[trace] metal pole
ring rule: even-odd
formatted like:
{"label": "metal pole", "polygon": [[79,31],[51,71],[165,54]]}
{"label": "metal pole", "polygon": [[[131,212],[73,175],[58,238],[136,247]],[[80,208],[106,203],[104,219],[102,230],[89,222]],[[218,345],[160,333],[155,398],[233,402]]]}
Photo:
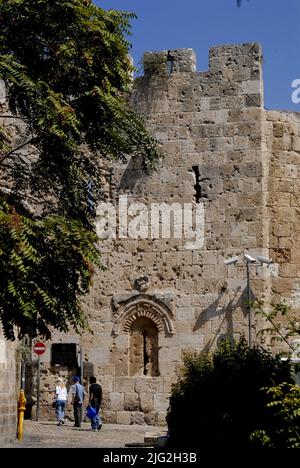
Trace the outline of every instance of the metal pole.
{"label": "metal pole", "polygon": [[[83,384],[83,349],[81,345],[80,347],[80,382],[82,386]],[[82,409],[81,410],[81,421],[85,420],[84,419],[84,415]]]}
{"label": "metal pole", "polygon": [[81,385],[83,382],[83,350],[81,345],[80,350],[80,373]]}
{"label": "metal pole", "polygon": [[21,390],[25,391],[25,362],[23,358],[21,361]]}
{"label": "metal pole", "polygon": [[38,359],[37,376],[37,398],[36,415],[36,421],[38,421],[39,417],[39,412],[40,394],[40,357],[38,354]]}
{"label": "metal pole", "polygon": [[248,343],[250,348],[252,345],[252,326],[251,307],[251,303],[250,305],[251,298],[250,279],[250,266],[248,262],[246,262],[247,278],[247,299],[248,305],[247,303],[248,313]]}

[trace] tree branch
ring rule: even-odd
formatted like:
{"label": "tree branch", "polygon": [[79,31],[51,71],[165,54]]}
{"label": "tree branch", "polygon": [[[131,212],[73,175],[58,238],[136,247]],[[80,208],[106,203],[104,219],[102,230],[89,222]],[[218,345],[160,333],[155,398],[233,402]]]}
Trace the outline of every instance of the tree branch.
{"label": "tree branch", "polygon": [[4,160],[11,156],[12,154],[26,146],[34,141],[34,138],[32,138],[30,139],[24,143],[20,144],[20,145],[13,149],[3,156],[0,160],[0,166],[4,161]]}
{"label": "tree branch", "polygon": [[0,118],[5,118],[18,119],[22,120],[22,118],[14,115],[10,115],[0,114]]}

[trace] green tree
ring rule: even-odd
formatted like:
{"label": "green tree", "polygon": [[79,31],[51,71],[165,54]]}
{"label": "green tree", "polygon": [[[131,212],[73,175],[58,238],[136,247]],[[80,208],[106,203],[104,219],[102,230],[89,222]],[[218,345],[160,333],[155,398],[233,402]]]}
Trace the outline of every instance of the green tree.
{"label": "green tree", "polygon": [[262,348],[257,346],[249,347],[243,338],[237,343],[223,342],[218,350],[211,355],[194,354],[185,356],[183,370],[172,390],[167,420],[171,446],[176,447],[205,449],[209,447],[214,447],[230,449],[241,448],[249,448],[254,446],[254,440],[250,439],[251,434],[258,428],[268,431],[274,422],[273,414],[267,406],[268,399],[266,392],[262,388],[269,388],[284,382],[292,384],[289,363],[281,361]]}
{"label": "green tree", "polygon": [[[300,336],[300,321],[297,313],[293,312],[287,304],[283,303],[275,304],[272,308],[267,308],[263,300],[256,300],[251,306],[255,314],[265,319],[265,320],[268,325],[259,331],[261,335],[267,334],[272,337],[272,339],[285,344],[288,357],[298,352],[293,345],[293,341]],[[300,355],[295,357],[300,358]]]}
{"label": "green tree", "polygon": [[264,389],[267,395],[267,407],[272,415],[273,419],[273,423],[268,426],[270,427],[263,429],[258,429],[251,434],[250,438],[258,447],[271,448],[300,448],[300,387],[289,384],[283,383],[277,386]]}
{"label": "green tree", "polygon": [[[128,101],[133,68],[128,55],[130,44],[127,39],[133,14],[111,10],[106,11],[96,6],[89,0],[0,0],[0,79],[5,81],[8,107],[2,106],[1,117],[5,116],[6,126],[0,127],[0,172],[1,176],[0,197],[0,317],[6,337],[14,340],[16,328],[20,337],[25,334],[51,336],[51,326],[66,332],[72,325],[78,332],[88,326],[80,304],[80,297],[88,291],[95,268],[101,266],[94,227],[95,206],[101,195],[101,160],[126,160],[128,154],[142,158],[145,169],[152,168],[157,157],[156,142],[145,130],[142,119],[131,110]],[[25,123],[23,134],[14,139],[7,122],[13,117]]]}

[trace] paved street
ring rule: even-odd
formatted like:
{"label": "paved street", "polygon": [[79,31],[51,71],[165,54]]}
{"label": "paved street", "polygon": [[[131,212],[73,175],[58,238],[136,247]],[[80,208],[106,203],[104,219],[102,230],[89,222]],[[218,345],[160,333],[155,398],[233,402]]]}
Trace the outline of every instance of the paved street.
{"label": "paved street", "polygon": [[55,422],[45,422],[25,421],[24,426],[24,436],[22,441],[17,441],[12,444],[3,446],[6,448],[80,448],[88,447],[93,448],[116,448],[125,447],[126,444],[140,444],[144,442],[144,437],[146,433],[161,432],[166,428],[152,426],[104,424],[100,432],[96,432],[90,431],[90,423],[82,423],[82,428],[73,428],[73,422],[68,422],[63,426],[57,426]]}

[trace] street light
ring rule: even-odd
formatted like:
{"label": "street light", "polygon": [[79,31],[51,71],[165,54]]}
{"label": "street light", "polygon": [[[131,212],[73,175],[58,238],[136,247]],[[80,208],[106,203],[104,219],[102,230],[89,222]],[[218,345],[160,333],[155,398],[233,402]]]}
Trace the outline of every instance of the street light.
{"label": "street light", "polygon": [[[266,264],[269,266],[273,261],[267,257],[259,256],[256,258],[247,253],[244,253],[243,258],[243,262],[246,267],[247,277],[247,297],[248,305],[247,303],[248,313],[248,343],[251,348],[252,344],[252,326],[251,305],[250,306],[251,299],[250,275],[250,265],[258,266],[257,261],[261,264]],[[224,260],[224,264],[227,265],[236,264],[240,258],[237,256],[236,257],[232,257],[228,259]]]}

